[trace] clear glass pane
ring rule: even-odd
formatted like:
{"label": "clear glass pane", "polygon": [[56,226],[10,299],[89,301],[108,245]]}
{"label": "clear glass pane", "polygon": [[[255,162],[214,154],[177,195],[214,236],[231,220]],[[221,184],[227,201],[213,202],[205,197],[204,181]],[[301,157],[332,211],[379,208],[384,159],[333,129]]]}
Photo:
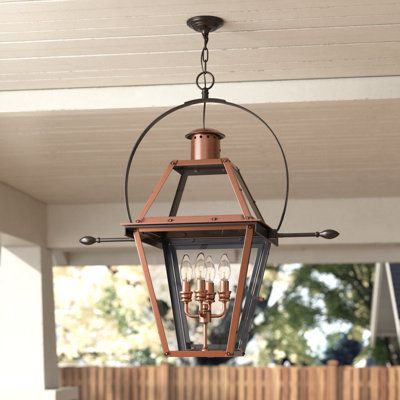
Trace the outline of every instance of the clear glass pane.
{"label": "clear glass pane", "polygon": [[[193,238],[190,238],[191,231],[186,231],[186,238],[164,238],[161,247],[146,246],[145,251],[160,311],[170,350],[201,350],[204,344],[204,326],[199,315],[201,304],[200,300],[196,298],[196,288],[199,284],[198,279],[205,281],[204,285],[210,286],[209,282],[213,282],[215,297],[211,296],[208,303],[214,316],[208,324],[207,331],[208,338],[207,342],[209,350],[225,350],[232,316],[242,255],[244,232],[243,229],[238,237],[238,230],[233,237],[197,237],[198,231],[193,233]],[[185,313],[181,295],[182,281],[185,277],[187,281],[186,287],[193,291],[191,301],[188,305],[188,310],[195,318],[188,317]],[[229,282],[229,289],[231,293],[226,303],[226,311],[224,314],[224,304],[220,300],[219,291],[226,282],[220,284],[226,277]],[[255,261],[251,261],[250,272]]]}
{"label": "clear glass pane", "polygon": [[266,238],[256,235],[253,238],[251,254],[246,282],[246,286],[244,294],[237,338],[236,347],[244,351],[248,340],[254,317],[255,308],[257,303],[260,290],[269,253],[270,245]]}
{"label": "clear glass pane", "polygon": [[[194,175],[188,177],[179,210],[178,215],[193,215],[195,210],[195,215],[212,215],[235,214],[241,214],[242,212],[236,198],[227,175],[225,174],[217,174],[215,175]],[[193,202],[199,202],[201,199],[202,203],[196,203],[196,208],[193,207]]]}

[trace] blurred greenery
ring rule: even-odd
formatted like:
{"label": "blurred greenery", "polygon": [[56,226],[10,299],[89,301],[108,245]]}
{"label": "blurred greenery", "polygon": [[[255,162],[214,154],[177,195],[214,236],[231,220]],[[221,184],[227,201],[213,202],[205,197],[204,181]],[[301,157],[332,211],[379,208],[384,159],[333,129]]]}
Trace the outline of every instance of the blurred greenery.
{"label": "blurred greenery", "polygon": [[140,322],[136,315],[135,311],[132,309],[125,309],[119,296],[118,295],[115,285],[105,286],[103,295],[97,303],[97,308],[100,312],[99,316],[117,325],[118,333],[122,335],[130,335],[138,332],[137,328],[135,328]]}
{"label": "blurred greenery", "polygon": [[[323,265],[269,266],[266,271],[260,295],[265,299],[258,303],[255,320],[250,335],[248,362],[261,365],[280,363],[284,360],[297,364],[321,364],[332,358],[338,359],[342,364],[354,363],[362,359],[374,364],[384,364],[393,360],[393,350],[387,341],[380,340],[373,350],[366,339],[369,330],[374,268],[372,264]],[[158,337],[140,268],[131,266],[111,267],[64,267],[55,269],[55,290],[57,331],[60,362],[78,364],[155,364],[163,360]],[[337,329],[326,334],[327,347],[317,354],[311,345],[312,333],[328,325]],[[173,324],[172,313],[167,303],[159,301],[165,326],[171,328]],[[225,325],[221,324],[210,333],[210,342],[219,343]],[[219,363],[227,360],[212,360]]]}

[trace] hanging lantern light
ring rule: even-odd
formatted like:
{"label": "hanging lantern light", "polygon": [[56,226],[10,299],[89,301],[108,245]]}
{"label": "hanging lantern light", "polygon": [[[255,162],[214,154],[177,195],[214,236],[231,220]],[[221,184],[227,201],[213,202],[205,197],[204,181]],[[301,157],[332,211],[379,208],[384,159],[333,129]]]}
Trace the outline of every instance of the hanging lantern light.
{"label": "hanging lantern light", "polygon": [[[129,223],[125,224],[125,238],[95,238],[88,235],[80,239],[81,243],[87,245],[104,242],[134,241],[143,270],[163,352],[166,356],[189,357],[231,357],[244,355],[271,245],[278,246],[279,238],[294,237],[321,237],[333,240],[339,233],[331,229],[320,232],[302,233],[279,233],[286,212],[289,189],[289,176],[286,156],[277,136],[262,118],[243,106],[221,99],[209,98],[209,91],[214,84],[214,76],[207,70],[209,33],[221,27],[224,20],[210,16],[191,17],[186,23],[193,29],[201,33],[204,39],[201,61],[202,71],[196,78],[196,83],[202,92],[202,97],[177,106],[163,113],[150,123],[137,140],[129,158],[125,176],[125,200]],[[217,130],[205,127],[206,105],[210,103],[220,104],[245,111],[261,122],[276,142],[282,156],[286,175],[286,191],[282,213],[277,228],[271,228],[264,220],[238,168],[227,158],[221,158],[221,140],[226,136]],[[133,159],[144,137],[155,125],[172,112],[199,104],[203,104],[203,127],[192,131],[185,137],[191,141],[191,160],[171,160],[137,217],[132,220],[129,197],[129,176]],[[188,178],[195,176],[207,176],[211,178],[215,175],[224,175],[229,183],[241,211],[235,215],[197,215],[183,216],[177,215]],[[165,216],[149,217],[148,212],[174,170],[180,176],[169,214]],[[166,276],[174,325],[173,336],[167,335],[159,305],[159,280],[162,273]],[[161,268],[149,264],[152,248],[162,252],[164,262]],[[209,339],[210,330],[219,326],[228,327],[217,343],[211,343]]]}

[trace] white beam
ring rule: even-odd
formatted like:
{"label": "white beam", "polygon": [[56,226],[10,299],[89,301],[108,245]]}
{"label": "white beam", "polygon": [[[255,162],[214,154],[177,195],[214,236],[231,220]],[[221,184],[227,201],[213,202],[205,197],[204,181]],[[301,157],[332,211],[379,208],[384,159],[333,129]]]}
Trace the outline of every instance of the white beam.
{"label": "white beam", "polygon": [[[0,113],[53,111],[66,110],[91,110],[156,107],[171,107],[193,98],[199,97],[199,92],[194,84],[178,84],[176,85],[166,85],[65,89],[6,91],[0,92]],[[214,87],[210,93],[211,97],[220,97],[241,104],[253,104],[291,102],[394,99],[400,97],[400,76],[385,76],[381,77],[339,78],[245,82],[220,83]]]}
{"label": "white beam", "polygon": [[62,265],[69,265],[69,261],[67,255],[64,251],[57,250],[53,250],[52,253],[52,259],[53,265],[57,266]]}
{"label": "white beam", "polygon": [[[325,245],[287,245],[283,244],[278,247],[272,246],[268,260],[268,264],[298,263],[298,262],[311,264],[332,263],[346,264],[347,263],[374,263],[383,260],[390,262],[397,262],[400,258],[400,245],[386,245],[382,244],[368,245],[352,245],[336,244],[332,241]],[[99,265],[140,265],[135,245],[132,243],[130,248],[122,248],[117,246],[104,248],[92,246],[79,249],[75,249],[67,253],[67,263],[61,263],[56,265],[61,266],[73,265],[76,266]],[[162,261],[160,252],[154,252],[150,254],[153,263],[159,262],[161,265]]]}
{"label": "white beam", "polygon": [[[30,242],[41,245],[45,244],[46,238],[46,205],[24,193],[17,190],[7,185],[0,183],[0,242],[7,245],[20,244],[21,240]],[[16,238],[14,242],[12,238]]]}
{"label": "white beam", "polygon": [[[331,228],[338,230],[341,236],[331,241],[313,238],[281,239],[280,249],[274,249],[270,256],[276,257],[277,262],[316,262],[333,260],[332,262],[351,262],[400,261],[400,237],[398,229],[400,225],[400,200],[396,198],[362,198],[358,199],[326,199],[292,200],[289,204],[287,216],[281,232],[296,232],[313,231]],[[118,224],[126,221],[124,206],[120,204],[96,204],[92,205],[48,205],[48,246],[53,249],[59,249],[69,252],[67,257],[72,264],[85,255],[76,252],[86,252],[99,251],[98,256],[106,249],[129,249],[129,257],[133,256],[132,243],[106,244],[94,245],[90,248],[79,245],[79,238],[85,235],[100,237],[122,237],[125,230]],[[257,202],[260,208],[270,225],[274,226],[282,203],[275,200]],[[182,213],[188,215],[189,210],[196,210],[196,213],[203,213],[208,208],[219,207],[215,204],[204,203],[187,203]],[[235,203],[224,202],[224,206],[228,214]],[[112,263],[108,252],[107,260]],[[120,259],[128,260],[121,254]],[[160,205],[160,209],[165,209],[165,205]]]}

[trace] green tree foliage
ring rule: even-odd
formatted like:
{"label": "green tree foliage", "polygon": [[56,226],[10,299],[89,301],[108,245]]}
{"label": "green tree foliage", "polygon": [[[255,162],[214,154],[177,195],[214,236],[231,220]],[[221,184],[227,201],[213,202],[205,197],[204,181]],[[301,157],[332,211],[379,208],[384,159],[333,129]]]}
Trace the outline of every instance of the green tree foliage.
{"label": "green tree foliage", "polygon": [[366,329],[369,327],[372,298],[374,265],[372,264],[330,264],[328,265],[304,265],[293,272],[293,280],[290,291],[296,291],[298,287],[306,290],[310,299],[309,305],[317,310],[322,308],[318,306],[318,302],[323,305],[322,310],[328,322],[337,321],[348,322],[355,326]]}
{"label": "green tree foliage", "polygon": [[[311,307],[307,298],[303,298],[300,291],[299,292],[291,283],[281,298],[272,305],[264,307],[262,314],[262,318],[256,316],[254,330],[257,339],[263,341],[263,348],[260,353],[259,364],[279,363],[284,359],[289,359],[292,363],[301,364],[311,364],[315,362],[315,358],[312,354],[311,350],[305,337],[305,333],[316,325],[318,316],[321,311],[319,308]],[[282,271],[281,267],[276,267],[275,269],[269,268],[270,275],[264,280],[265,284],[262,290],[268,293],[266,299],[267,303],[272,293],[273,285],[273,281],[278,278],[279,273]]]}
{"label": "green tree foliage", "polygon": [[[374,266],[369,264],[356,264],[340,265],[330,264],[326,265],[301,265],[288,271],[283,266],[267,267],[260,295],[265,299],[258,303],[255,320],[250,335],[254,348],[253,362],[262,365],[287,359],[296,364],[314,364],[320,362],[310,347],[306,334],[324,323],[345,323],[349,329],[328,336],[328,348],[326,358],[335,357],[344,351],[347,344],[362,343],[363,333],[369,329]],[[151,364],[160,361],[162,357],[159,341],[141,270],[136,267],[100,267],[101,277],[91,272],[93,267],[79,268],[70,267],[56,273],[56,293],[58,346],[61,360],[65,362],[98,363],[119,362],[129,364]],[[376,363],[385,363],[393,358],[392,346],[386,341],[379,341],[374,350],[365,346],[358,357],[374,358]],[[173,334],[173,321],[171,309],[165,301],[159,300],[159,305],[167,332]],[[223,320],[221,325],[212,329],[210,336],[211,343],[219,343],[227,330]],[[283,295],[271,302],[271,295],[277,282],[281,287]],[[90,275],[90,286],[86,281],[86,275]],[[167,292],[166,288],[160,286],[160,291]],[[93,286],[93,275],[97,280]],[[214,362],[227,362],[223,359]]]}
{"label": "green tree foliage", "polygon": [[57,345],[60,362],[67,364],[92,364],[96,365],[113,364],[128,364],[133,365],[157,363],[163,359],[156,330],[141,270],[136,267],[70,267],[54,268],[57,338]]}
{"label": "green tree foliage", "polygon": [[118,331],[121,335],[130,335],[138,332],[137,328],[140,322],[136,315],[135,311],[132,309],[126,309],[123,305],[122,300],[118,294],[117,289],[115,285],[111,285],[104,288],[103,295],[97,303],[97,309],[100,311],[99,315],[116,324]]}
{"label": "green tree foliage", "polygon": [[374,349],[366,345],[361,352],[359,348],[364,332],[369,330],[371,306],[372,303],[374,264],[328,264],[326,265],[303,265],[292,271],[287,289],[281,299],[273,306],[265,310],[263,322],[258,326],[257,331],[266,341],[264,356],[266,360],[276,360],[278,355],[282,358],[284,356],[295,362],[305,363],[316,362],[304,337],[306,332],[319,326],[323,323],[344,323],[350,327],[346,332],[338,332],[328,336],[328,348],[325,355],[325,359],[338,357],[345,352],[349,353],[349,345],[352,349],[352,359],[343,359],[343,363],[353,362],[356,356],[370,359],[374,364],[384,364],[391,361],[397,357],[393,346],[387,341],[379,340]]}

